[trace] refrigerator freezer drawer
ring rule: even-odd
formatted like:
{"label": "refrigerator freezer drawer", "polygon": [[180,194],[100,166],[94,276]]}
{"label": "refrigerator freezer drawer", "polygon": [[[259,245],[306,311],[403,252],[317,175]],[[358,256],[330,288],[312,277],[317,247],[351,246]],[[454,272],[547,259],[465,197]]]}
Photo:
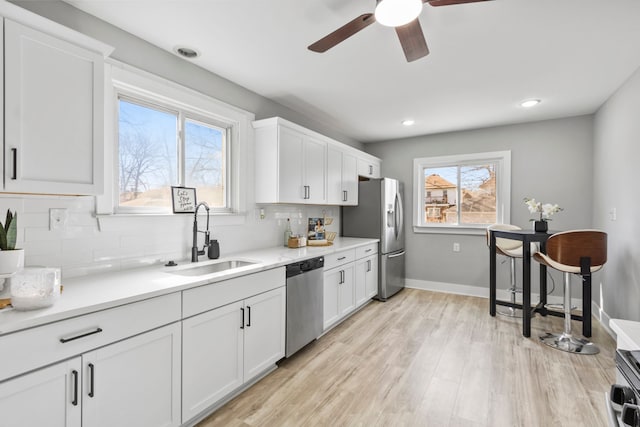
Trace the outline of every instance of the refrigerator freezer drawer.
{"label": "refrigerator freezer drawer", "polygon": [[380,267],[380,275],[378,297],[380,300],[384,301],[405,287],[405,251],[401,249],[401,251],[388,254],[381,254],[379,263]]}

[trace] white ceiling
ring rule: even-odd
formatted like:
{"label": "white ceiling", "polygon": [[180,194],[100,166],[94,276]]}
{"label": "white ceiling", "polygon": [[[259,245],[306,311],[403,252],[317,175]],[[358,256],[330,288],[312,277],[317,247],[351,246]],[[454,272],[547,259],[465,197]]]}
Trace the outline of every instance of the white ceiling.
{"label": "white ceiling", "polygon": [[[640,65],[640,0],[500,0],[442,7],[424,6],[420,19],[431,54],[410,64],[406,62],[394,30],[375,23],[322,55],[309,51],[307,46],[361,14],[374,11],[374,0],[64,0],[75,6],[168,51],[179,45],[191,46],[202,54],[192,62],[219,75],[333,128],[338,132],[363,142],[379,141],[426,134],[593,113]],[[517,105],[525,98],[540,98],[543,102],[535,108],[526,110]],[[406,118],[415,118],[415,126],[405,128],[400,122]]]}

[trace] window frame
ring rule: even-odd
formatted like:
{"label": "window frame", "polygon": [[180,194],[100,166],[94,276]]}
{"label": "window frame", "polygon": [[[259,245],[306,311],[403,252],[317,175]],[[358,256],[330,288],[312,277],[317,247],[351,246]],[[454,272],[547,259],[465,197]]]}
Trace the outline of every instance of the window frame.
{"label": "window frame", "polygon": [[226,128],[227,150],[225,154],[227,158],[227,167],[225,172],[227,209],[212,209],[210,214],[220,216],[244,216],[250,199],[245,193],[251,190],[249,186],[253,180],[253,175],[246,172],[252,170],[253,155],[252,157],[253,136],[251,123],[256,119],[254,114],[216,99],[174,82],[109,58],[105,66],[105,100],[106,104],[105,139],[105,184],[104,194],[96,198],[96,215],[101,216],[117,216],[174,215],[171,208],[122,209],[119,205],[118,105],[120,93],[129,99],[172,111],[182,109],[189,112],[189,119],[206,123],[219,128]]}
{"label": "window frame", "polygon": [[414,158],[413,191],[414,208],[413,213],[413,229],[415,233],[471,234],[484,234],[487,226],[483,224],[451,224],[427,223],[424,219],[425,194],[424,187],[424,168],[461,166],[486,163],[496,163],[496,223],[510,223],[511,165],[511,151],[500,151]]}

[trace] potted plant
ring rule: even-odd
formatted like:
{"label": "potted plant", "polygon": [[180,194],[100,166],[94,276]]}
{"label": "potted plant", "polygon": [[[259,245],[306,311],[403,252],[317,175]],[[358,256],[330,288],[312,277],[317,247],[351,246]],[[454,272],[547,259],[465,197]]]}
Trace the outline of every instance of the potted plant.
{"label": "potted plant", "polygon": [[550,217],[555,213],[562,211],[563,209],[556,204],[544,203],[538,202],[534,199],[525,198],[524,201],[528,208],[530,213],[539,214],[539,219],[532,219],[529,221],[533,221],[533,227],[535,232],[548,232],[548,226],[547,221],[551,221]]}
{"label": "potted plant", "polygon": [[0,277],[10,275],[14,273],[24,266],[24,249],[15,249],[17,237],[17,212],[13,213],[8,208],[4,224],[0,223]]}

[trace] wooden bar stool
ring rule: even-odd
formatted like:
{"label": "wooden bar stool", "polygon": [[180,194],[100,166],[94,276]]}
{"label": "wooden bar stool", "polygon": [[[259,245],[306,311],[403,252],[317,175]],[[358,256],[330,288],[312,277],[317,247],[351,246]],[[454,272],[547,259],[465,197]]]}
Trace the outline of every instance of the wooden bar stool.
{"label": "wooden bar stool", "polygon": [[[523,244],[521,241],[502,238],[496,238],[496,254],[502,255],[508,257],[510,262],[510,287],[508,291],[510,294],[510,303],[516,304],[516,293],[523,291],[516,286],[516,258],[523,258]],[[493,224],[486,229],[487,245],[490,245],[490,230],[522,230],[517,226],[509,224]],[[511,317],[522,317],[522,313],[518,310],[512,307],[506,307],[506,309],[499,309],[495,311],[499,314]],[[531,253],[537,252],[538,248],[536,244],[531,244]]]}
{"label": "wooden bar stool", "polygon": [[[596,354],[600,351],[597,346],[585,339],[574,337],[571,332],[571,274],[581,275],[583,286],[583,324],[591,321],[591,277],[592,273],[600,270],[607,260],[607,234],[597,230],[575,230],[553,234],[546,242],[546,254],[538,253],[534,254],[534,259],[547,266],[563,272],[564,280],[564,331],[560,334],[548,333],[540,337],[542,342],[554,348],[564,351],[581,354]],[[585,328],[588,332],[590,336],[590,328]]]}

